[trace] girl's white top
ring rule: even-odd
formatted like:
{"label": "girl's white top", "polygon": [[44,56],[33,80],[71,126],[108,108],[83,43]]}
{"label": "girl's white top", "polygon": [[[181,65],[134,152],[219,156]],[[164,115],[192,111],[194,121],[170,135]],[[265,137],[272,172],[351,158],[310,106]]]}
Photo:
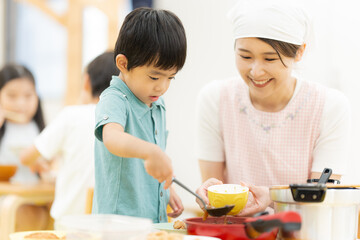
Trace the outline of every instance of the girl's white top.
{"label": "girl's white top", "polygon": [[6,122],[6,128],[5,133],[1,141],[0,148],[0,164],[14,164],[18,166],[17,172],[10,180],[11,182],[28,183],[36,183],[39,179],[37,175],[31,171],[29,167],[22,165],[19,158],[21,151],[32,145],[35,138],[39,133],[38,127],[36,126],[35,122],[31,122],[26,124],[17,124],[9,122]]}

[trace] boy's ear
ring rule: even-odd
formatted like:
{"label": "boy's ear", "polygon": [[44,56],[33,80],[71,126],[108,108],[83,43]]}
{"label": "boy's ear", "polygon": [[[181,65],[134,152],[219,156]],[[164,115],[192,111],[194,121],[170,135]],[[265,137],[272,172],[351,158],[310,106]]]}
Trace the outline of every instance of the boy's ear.
{"label": "boy's ear", "polygon": [[123,73],[127,71],[127,67],[128,61],[126,56],[122,54],[118,54],[116,57],[116,65],[119,70]]}
{"label": "boy's ear", "polygon": [[88,73],[85,73],[84,75],[84,79],[83,86],[86,91],[90,91],[91,92],[92,88],[91,90],[92,86],[91,88],[91,82],[90,77]]}

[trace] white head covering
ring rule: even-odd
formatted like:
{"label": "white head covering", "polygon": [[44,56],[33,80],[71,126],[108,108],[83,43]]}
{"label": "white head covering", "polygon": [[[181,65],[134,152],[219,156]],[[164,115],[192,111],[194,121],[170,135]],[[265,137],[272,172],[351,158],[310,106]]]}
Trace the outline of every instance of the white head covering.
{"label": "white head covering", "polygon": [[310,21],[309,17],[303,8],[296,4],[294,0],[240,0],[233,9],[230,10],[228,16],[233,23],[234,38],[256,37],[272,39],[299,45],[306,43],[309,36]]}

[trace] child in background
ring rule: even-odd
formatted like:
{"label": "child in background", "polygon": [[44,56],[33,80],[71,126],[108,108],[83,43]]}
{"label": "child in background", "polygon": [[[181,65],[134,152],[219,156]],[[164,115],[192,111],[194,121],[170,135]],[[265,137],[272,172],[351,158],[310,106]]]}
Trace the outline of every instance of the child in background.
{"label": "child in background", "polygon": [[138,8],[127,15],[122,26],[116,43],[115,52],[116,64],[120,71],[120,75],[113,77],[109,88],[104,91],[96,108],[95,145],[95,183],[93,213],[108,213],[150,218],[154,223],[167,221],[166,209],[168,202],[173,211],[169,216],[176,217],[182,213],[183,207],[180,199],[172,188],[165,190],[171,185],[173,173],[170,158],[164,153],[167,135],[165,119],[165,106],[162,96],[167,90],[176,73],[183,67],[186,56],[186,37],[182,22],[172,13],[165,10],[156,10],[148,8]]}
{"label": "child in background", "polygon": [[[0,71],[0,160],[0,164],[9,164],[18,166],[16,174],[9,180],[12,182],[25,183],[35,183],[39,181],[38,173],[32,172],[30,168],[21,164],[19,156],[21,150],[31,145],[34,139],[45,126],[39,97],[36,92],[35,81],[32,73],[25,66],[14,64],[6,64]],[[16,231],[23,231],[37,229],[45,229],[48,227],[49,215],[47,206],[38,206],[27,204],[19,207],[16,218],[17,220]]]}
{"label": "child in background", "polygon": [[31,171],[29,167],[22,165],[19,158],[19,154],[22,149],[31,145],[34,139],[44,127],[44,122],[43,115],[39,98],[36,92],[35,81],[31,72],[24,66],[13,64],[7,64],[0,70],[0,157],[0,164],[12,164],[18,166],[17,172],[10,180],[11,182],[30,183],[36,183],[39,179],[37,174]]}
{"label": "child in background", "polygon": [[64,108],[61,112],[41,133],[35,140],[34,144],[21,154],[21,159],[22,163],[30,166],[34,164],[40,156],[50,161],[57,156],[59,157],[59,169],[56,181],[56,189],[54,202],[51,209],[51,215],[56,221],[63,216],[73,214],[81,214],[85,212],[86,195],[89,188],[94,188],[94,137],[93,133],[95,109],[96,104],[99,100],[99,96],[103,90],[109,86],[112,75],[118,75],[119,71],[114,62],[114,56],[113,52],[107,52],[98,56],[87,66],[84,77],[84,81],[80,99],[80,105],[70,106]]}

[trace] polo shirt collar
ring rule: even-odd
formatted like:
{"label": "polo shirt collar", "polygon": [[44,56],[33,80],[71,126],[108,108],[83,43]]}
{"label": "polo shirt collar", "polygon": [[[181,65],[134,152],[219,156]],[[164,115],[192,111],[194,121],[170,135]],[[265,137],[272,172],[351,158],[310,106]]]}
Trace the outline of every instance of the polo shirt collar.
{"label": "polo shirt collar", "polygon": [[149,107],[135,96],[131,90],[128,87],[125,82],[124,82],[117,76],[112,76],[112,80],[110,84],[121,91],[128,100],[134,109],[139,115],[137,116],[141,117],[149,111],[153,109],[153,108],[162,107],[164,110],[165,108],[164,102],[160,99],[155,102],[153,102],[151,107]]}

